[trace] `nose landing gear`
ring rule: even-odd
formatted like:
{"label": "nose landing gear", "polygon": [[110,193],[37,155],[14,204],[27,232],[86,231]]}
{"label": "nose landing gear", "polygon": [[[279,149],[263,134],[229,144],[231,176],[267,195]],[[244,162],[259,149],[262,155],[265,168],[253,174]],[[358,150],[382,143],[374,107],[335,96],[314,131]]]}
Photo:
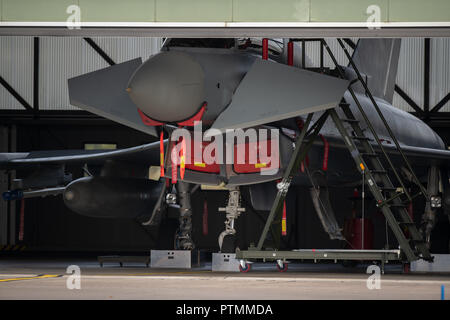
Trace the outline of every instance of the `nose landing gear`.
{"label": "nose landing gear", "polygon": [[234,221],[239,217],[242,212],[245,212],[245,208],[240,208],[240,192],[238,188],[229,191],[229,197],[227,205],[225,208],[219,208],[219,212],[226,212],[225,230],[220,234],[218,240],[220,251],[223,253],[235,253],[235,237],[236,231],[234,228]]}
{"label": "nose landing gear", "polygon": [[193,241],[191,237],[192,231],[192,210],[191,206],[189,186],[187,183],[180,181],[177,182],[178,189],[180,208],[180,226],[179,231],[176,236],[176,243],[175,248],[183,250],[193,250],[195,246]]}

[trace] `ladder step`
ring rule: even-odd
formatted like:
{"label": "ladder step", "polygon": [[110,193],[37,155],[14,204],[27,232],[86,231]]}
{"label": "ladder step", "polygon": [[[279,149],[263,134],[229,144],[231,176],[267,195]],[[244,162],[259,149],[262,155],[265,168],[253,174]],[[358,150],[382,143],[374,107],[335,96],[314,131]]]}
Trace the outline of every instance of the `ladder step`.
{"label": "ladder step", "polygon": [[391,204],[388,206],[396,208],[405,208],[408,206],[404,204]]}
{"label": "ladder step", "polygon": [[388,172],[384,170],[371,170],[370,172],[373,174],[387,174]]}
{"label": "ladder step", "polygon": [[360,153],[361,156],[374,157],[379,157],[378,154],[374,153]]}
{"label": "ladder step", "polygon": [[372,140],[372,139],[365,137],[356,136],[352,136],[352,139],[357,140],[361,140],[368,141]]}
{"label": "ladder step", "polygon": [[413,222],[400,222],[397,224],[401,225],[410,226],[415,226],[415,223]]}
{"label": "ladder step", "polygon": [[421,245],[419,244],[426,244],[426,240],[425,242],[422,238],[418,239],[411,239],[410,241],[417,245],[417,244]]}
{"label": "ladder step", "polygon": [[395,187],[380,187],[381,190],[386,191],[395,191],[398,189]]}
{"label": "ladder step", "polygon": [[359,123],[359,120],[353,119],[344,118],[340,120],[342,120],[342,121],[350,123]]}

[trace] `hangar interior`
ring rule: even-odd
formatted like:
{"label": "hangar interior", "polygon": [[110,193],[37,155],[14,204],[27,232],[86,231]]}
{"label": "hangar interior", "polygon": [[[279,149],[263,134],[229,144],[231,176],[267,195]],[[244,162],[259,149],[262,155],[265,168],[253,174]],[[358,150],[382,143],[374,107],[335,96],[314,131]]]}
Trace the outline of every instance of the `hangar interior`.
{"label": "hangar interior", "polygon": [[[1,36],[0,41],[0,152],[24,152],[32,150],[64,150],[98,148],[117,149],[140,145],[156,140],[145,134],[80,110],[69,103],[67,79],[139,57],[144,60],[158,52],[163,42],[163,38],[131,37],[59,37]],[[151,249],[173,249],[173,235],[177,228],[177,216],[164,220],[160,229],[142,226],[140,219],[105,219],[80,216],[66,209],[60,195],[0,203],[0,245],[2,253],[46,252],[65,253],[102,253],[147,252]],[[403,38],[393,106],[412,113],[422,119],[442,137],[446,145],[450,147],[450,38]],[[283,237],[282,246],[287,249],[300,248],[348,248],[348,243],[330,239],[322,227],[313,207],[308,188],[290,188],[287,200],[288,235]],[[193,194],[193,237],[197,250],[218,251],[217,237],[224,228],[225,214],[217,209],[226,205],[228,192],[199,190]],[[238,247],[245,248],[257,241],[267,213],[254,210],[249,205],[249,195],[244,191],[241,198],[246,211],[237,221]],[[331,188],[330,197],[339,225],[343,227],[350,218],[361,214],[361,202],[354,199],[354,187]],[[385,218],[374,205],[367,205],[364,212],[374,227],[372,248],[396,247],[395,239],[386,226]],[[431,253],[449,253],[450,225],[446,214],[439,212],[436,226],[432,234]],[[314,67],[321,63],[321,49],[319,43],[306,43],[305,50]],[[340,65],[347,65],[348,61],[334,38],[326,38]],[[9,190],[13,180],[20,172],[1,172],[0,190]],[[425,204],[420,198],[413,203],[415,220],[420,220]],[[82,168],[69,166],[67,170],[76,178],[86,174]],[[358,38],[351,38],[345,43],[350,53]],[[332,62],[326,55],[323,64],[332,68]]]}

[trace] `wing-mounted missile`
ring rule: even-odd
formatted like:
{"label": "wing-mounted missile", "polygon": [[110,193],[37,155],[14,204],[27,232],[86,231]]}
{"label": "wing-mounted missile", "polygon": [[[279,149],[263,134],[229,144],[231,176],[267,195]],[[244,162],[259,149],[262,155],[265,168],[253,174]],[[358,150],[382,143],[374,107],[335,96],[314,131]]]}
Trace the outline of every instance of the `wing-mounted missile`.
{"label": "wing-mounted missile", "polygon": [[134,218],[141,214],[151,214],[153,208],[156,204],[159,196],[164,185],[164,181],[156,181],[144,179],[97,177],[85,177],[74,181],[66,187],[63,195],[66,206],[73,211],[79,214],[92,217],[113,218]]}
{"label": "wing-mounted missile", "polygon": [[348,81],[264,60],[256,60],[251,69],[246,75],[237,89],[230,104],[218,117],[212,127],[223,132],[227,129],[247,128],[295,117],[336,107],[343,96],[348,86]]}
{"label": "wing-mounted missile", "polygon": [[154,127],[147,126],[143,123],[139,114],[137,106],[132,102],[126,90],[129,80],[142,63],[142,59],[138,58],[133,60],[73,78],[68,80],[70,103],[82,109],[143,132],[156,136],[156,131]]}

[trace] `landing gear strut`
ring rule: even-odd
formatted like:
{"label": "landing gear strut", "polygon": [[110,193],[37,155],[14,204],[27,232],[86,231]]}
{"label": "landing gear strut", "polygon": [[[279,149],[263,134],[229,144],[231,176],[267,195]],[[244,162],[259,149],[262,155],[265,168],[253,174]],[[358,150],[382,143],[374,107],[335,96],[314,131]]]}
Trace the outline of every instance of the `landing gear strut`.
{"label": "landing gear strut", "polygon": [[176,248],[183,250],[194,250],[194,243],[191,237],[192,231],[192,211],[190,197],[189,184],[181,181],[177,181],[180,209],[180,220],[179,218],[180,226],[179,231],[176,236]]}
{"label": "landing gear strut", "polygon": [[429,249],[431,245],[431,233],[436,223],[436,214],[437,208],[441,207],[441,198],[438,196],[439,192],[440,176],[438,167],[434,166],[430,166],[428,174],[428,180],[427,191],[431,198],[426,202],[425,211],[422,216],[421,227],[422,234],[426,241]]}
{"label": "landing gear strut", "polygon": [[240,208],[240,192],[238,188],[229,191],[229,197],[227,206],[224,208],[219,208],[219,212],[226,212],[225,230],[220,234],[218,239],[220,251],[223,253],[233,253],[235,250],[235,237],[236,231],[234,228],[234,220],[238,218],[242,212],[245,212],[245,208]]}

